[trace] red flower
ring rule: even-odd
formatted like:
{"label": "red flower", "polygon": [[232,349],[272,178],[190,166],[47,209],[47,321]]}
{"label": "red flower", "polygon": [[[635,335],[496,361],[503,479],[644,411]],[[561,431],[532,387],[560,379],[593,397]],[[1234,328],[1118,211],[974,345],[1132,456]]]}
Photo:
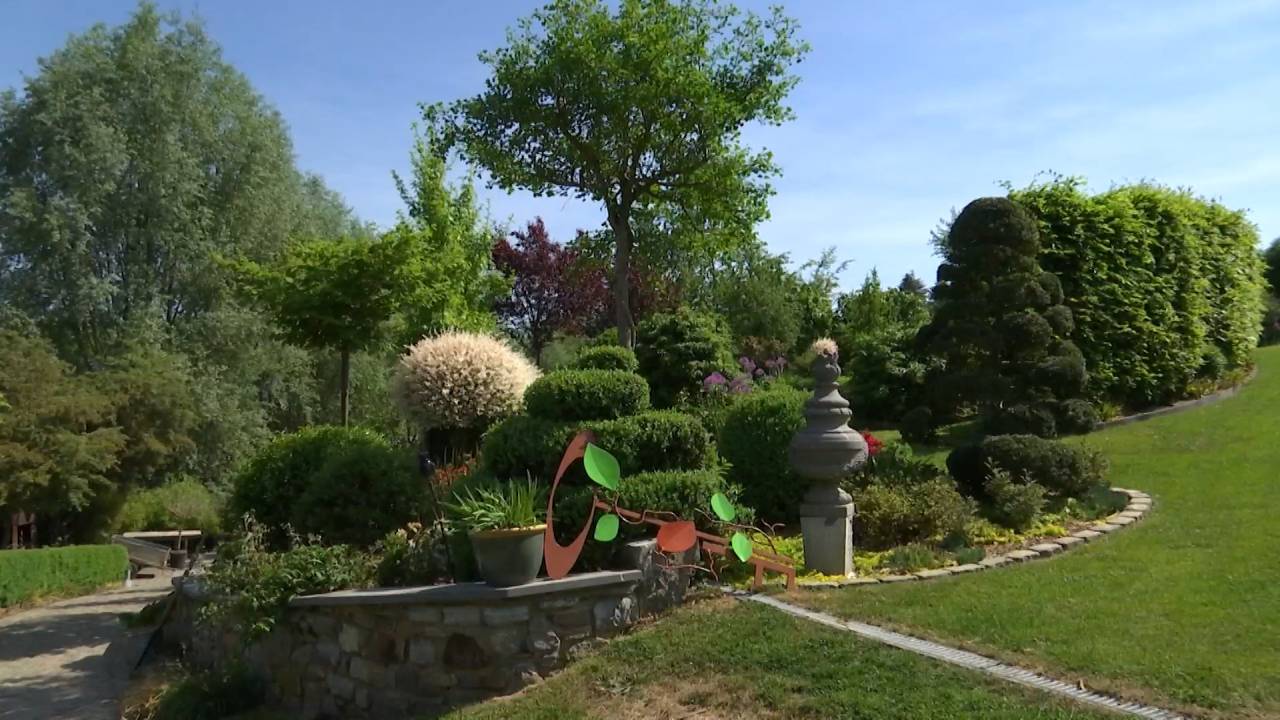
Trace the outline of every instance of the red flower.
{"label": "red flower", "polygon": [[871,456],[878,454],[883,447],[883,442],[867,431],[863,431],[860,433],[863,437],[868,447],[868,455]]}

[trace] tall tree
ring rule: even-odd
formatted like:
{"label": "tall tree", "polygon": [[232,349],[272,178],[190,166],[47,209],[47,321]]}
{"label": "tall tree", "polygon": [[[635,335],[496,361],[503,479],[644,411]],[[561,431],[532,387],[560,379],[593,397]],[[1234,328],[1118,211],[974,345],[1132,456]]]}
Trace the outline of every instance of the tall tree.
{"label": "tall tree", "polygon": [[499,299],[495,306],[499,318],[506,327],[526,342],[536,361],[540,364],[542,351],[557,332],[579,328],[598,314],[606,303],[607,293],[602,272],[582,262],[577,252],[551,241],[541,218],[527,224],[526,230],[510,233],[516,241],[514,245],[505,237],[497,238],[492,251],[494,266],[510,279],[512,287],[508,296]]}
{"label": "tall tree", "polygon": [[346,424],[349,418],[350,360],[353,353],[367,348],[382,336],[389,321],[418,288],[424,259],[410,234],[392,233],[375,242],[359,239],[317,240],[299,242],[291,246],[281,262],[269,266],[246,260],[235,262],[246,292],[270,312],[288,340],[304,346],[336,351],[340,358],[339,396],[341,421]]}
{"label": "tall tree", "polygon": [[447,182],[448,164],[438,149],[438,141],[431,129],[422,134],[415,130],[411,153],[411,174],[407,180],[394,173],[395,184],[406,207],[391,234],[405,239],[424,260],[412,294],[398,316],[394,337],[400,346],[411,345],[426,335],[446,329],[484,330],[493,328],[494,320],[491,310],[494,300],[505,289],[502,277],[493,271],[490,254],[495,228],[477,203],[473,185],[469,177],[455,187]]}
{"label": "tall tree", "polygon": [[653,209],[667,216],[687,216],[710,228],[735,228],[746,234],[767,212],[768,178],[777,172],[769,152],[753,152],[741,143],[742,128],[751,122],[781,123],[793,115],[783,100],[797,80],[789,71],[808,49],[796,36],[796,24],[777,8],[767,17],[745,14],[718,0],[623,0],[614,7],[603,0],[554,0],[510,31],[508,47],[480,54],[493,73],[481,95],[426,108],[426,118],[440,129],[446,148],[457,148],[465,158],[488,171],[491,182],[507,190],[522,188],[539,195],[567,195],[602,202],[614,241],[613,291],[620,342],[630,347],[634,338],[627,279],[637,237],[632,222],[637,210]]}
{"label": "tall tree", "polygon": [[294,167],[292,149],[282,120],[238,72],[222,61],[219,50],[197,23],[185,23],[144,3],[127,23],[115,29],[97,25],[39,63],[39,73],[27,79],[21,95],[7,90],[0,100],[0,295],[30,313],[66,358],[82,368],[95,366],[132,322],[153,316],[171,324],[202,314],[214,306],[224,286],[212,267],[212,251],[263,258],[279,250],[303,210],[302,178]]}
{"label": "tall tree", "polygon": [[1275,238],[1263,253],[1264,269],[1264,277],[1269,284],[1271,293],[1276,297],[1280,297],[1280,238]]}
{"label": "tall tree", "polygon": [[926,284],[913,272],[909,271],[902,278],[897,288],[898,290],[914,294],[926,299],[928,295],[928,290]]}

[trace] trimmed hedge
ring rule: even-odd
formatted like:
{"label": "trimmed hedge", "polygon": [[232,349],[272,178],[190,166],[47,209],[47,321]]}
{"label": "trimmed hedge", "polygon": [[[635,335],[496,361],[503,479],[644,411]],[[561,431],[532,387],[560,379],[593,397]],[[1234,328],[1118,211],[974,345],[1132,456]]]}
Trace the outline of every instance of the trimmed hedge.
{"label": "trimmed hedge", "polygon": [[[372,542],[396,526],[374,518],[374,514],[395,517],[396,524],[411,519],[416,506],[408,491],[414,479],[411,453],[392,447],[385,438],[368,429],[318,425],[277,437],[254,457],[237,476],[228,507],[232,526],[238,525],[241,516],[250,512],[265,529],[270,546],[283,548],[287,543],[286,525],[302,535],[337,530],[354,519],[352,502],[362,508],[357,535]],[[354,542],[351,534],[339,530],[333,542]],[[370,477],[367,468],[376,468],[386,476]],[[374,525],[382,528],[376,535],[367,534]],[[365,493],[357,499],[347,494],[358,491]]]}
{"label": "trimmed hedge", "polygon": [[610,419],[633,415],[649,408],[649,389],[645,379],[634,373],[618,370],[583,369],[556,371],[543,376],[530,385],[524,397],[527,412],[534,417],[564,421]]}
{"label": "trimmed hedge", "polygon": [[887,549],[895,546],[919,542],[937,542],[950,535],[964,532],[967,524],[974,516],[974,503],[957,492],[954,482],[946,478],[937,478],[908,486],[896,486],[873,484],[853,491],[856,513],[854,519],[854,542],[860,547],[871,549]]}
{"label": "trimmed hedge", "polygon": [[[723,493],[737,506],[739,512],[734,522],[749,523],[754,516],[753,510],[741,506],[738,489],[727,482],[719,469],[711,469],[646,472],[623,477],[619,484],[618,504],[625,509],[640,512],[648,511],[673,513],[683,519],[694,521],[701,530],[713,531],[717,525],[710,504],[711,497],[718,492]],[[592,487],[578,486],[557,497],[556,524],[576,533],[585,519]],[[633,526],[623,523],[623,529],[636,528],[633,534],[642,535],[653,532],[651,526]],[[594,487],[603,496],[609,492]]]}
{"label": "trimmed hedge", "polygon": [[638,371],[638,361],[633,351],[627,348],[611,345],[600,346],[588,348],[582,351],[572,363],[574,369],[620,370],[633,373]]}
{"label": "trimmed hedge", "polygon": [[[1065,304],[1071,309],[1075,326],[1073,339],[1083,353],[1088,368],[1090,396],[1136,407],[1165,403],[1188,395],[1198,375],[1214,379],[1249,362],[1262,315],[1263,263],[1259,257],[1257,232],[1244,213],[1182,191],[1151,184],[1125,185],[1094,196],[1085,193],[1083,179],[1057,178],[1011,192],[1009,197],[1030,211],[1037,220],[1041,239],[1040,263],[1061,280]],[[1216,350],[1226,361],[1221,366],[1203,361]]]}
{"label": "trimmed hedge", "polygon": [[55,595],[72,595],[92,591],[106,584],[125,581],[128,564],[127,551],[120,545],[86,545],[28,550],[0,550],[0,607],[9,607],[44,596]]}
{"label": "trimmed hedge", "polygon": [[1106,459],[1098,452],[1030,435],[999,435],[985,438],[980,445],[957,448],[947,458],[947,467],[965,495],[988,502],[987,483],[991,475],[989,466],[993,465],[1009,473],[1011,481],[1021,483],[1036,483],[1044,487],[1050,496],[1060,499],[1084,497],[1105,484],[1105,474],[1108,467]]}
{"label": "trimmed hedge", "polygon": [[754,508],[762,519],[775,522],[793,519],[798,513],[800,500],[810,484],[795,477],[789,466],[788,447],[794,434],[804,425],[803,407],[807,394],[787,388],[774,391],[754,393],[738,400],[729,408],[718,437],[720,453],[730,465],[728,479],[742,488],[743,502]]}
{"label": "trimmed hedge", "polygon": [[717,316],[699,313],[683,308],[669,314],[656,314],[639,323],[636,329],[636,355],[639,365],[639,371],[649,383],[653,404],[659,407],[671,407],[683,396],[696,394],[705,378],[713,372],[734,367],[735,361],[731,351],[732,344],[723,320]]}
{"label": "trimmed hedge", "polygon": [[649,411],[632,416],[609,420],[566,422],[520,415],[498,423],[485,435],[482,454],[487,467],[496,477],[523,477],[527,474],[549,481],[554,474],[566,446],[579,429],[590,429],[597,435],[597,444],[616,456],[624,475],[646,471],[695,469],[713,467],[717,461],[715,447],[709,434],[697,419],[689,415],[673,411]]}

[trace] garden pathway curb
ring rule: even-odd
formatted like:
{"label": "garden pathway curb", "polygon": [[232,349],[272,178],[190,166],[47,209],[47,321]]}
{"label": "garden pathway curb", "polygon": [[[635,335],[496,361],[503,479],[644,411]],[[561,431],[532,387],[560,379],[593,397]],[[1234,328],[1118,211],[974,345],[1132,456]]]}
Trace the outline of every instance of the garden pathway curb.
{"label": "garden pathway curb", "polygon": [[760,603],[794,616],[854,634],[887,645],[962,667],[980,671],[995,677],[1080,702],[1151,720],[1188,720],[1183,716],[1165,709],[1132,702],[1126,702],[1015,666],[1006,664],[985,656],[932,642],[861,622],[842,620],[831,615],[797,606],[770,596],[726,589],[729,594],[742,600]]}
{"label": "garden pathway curb", "polygon": [[1006,553],[985,558],[977,563],[925,570],[910,573],[870,577],[855,577],[843,580],[829,581],[798,581],[799,588],[826,589],[900,582],[928,580],[984,570],[1057,555],[1133,524],[1150,512],[1153,505],[1151,496],[1141,491],[1112,487],[1113,491],[1127,495],[1129,500],[1124,509],[1095,522],[1088,528],[1059,537],[1044,540]]}

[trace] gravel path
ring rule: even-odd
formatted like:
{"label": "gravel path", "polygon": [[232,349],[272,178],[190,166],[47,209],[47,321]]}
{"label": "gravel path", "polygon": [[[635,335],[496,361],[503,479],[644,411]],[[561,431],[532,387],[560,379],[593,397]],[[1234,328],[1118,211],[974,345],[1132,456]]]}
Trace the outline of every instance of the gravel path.
{"label": "gravel path", "polygon": [[0,720],[119,720],[118,703],[134,665],[145,645],[147,630],[127,630],[117,617],[122,613],[135,612],[172,589],[169,573],[157,573],[155,577],[135,580],[133,589],[120,588],[107,592],[60,601],[46,606],[0,618]]}

